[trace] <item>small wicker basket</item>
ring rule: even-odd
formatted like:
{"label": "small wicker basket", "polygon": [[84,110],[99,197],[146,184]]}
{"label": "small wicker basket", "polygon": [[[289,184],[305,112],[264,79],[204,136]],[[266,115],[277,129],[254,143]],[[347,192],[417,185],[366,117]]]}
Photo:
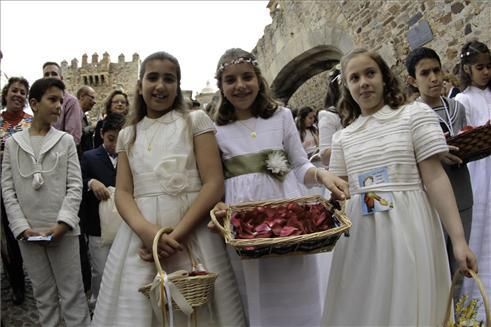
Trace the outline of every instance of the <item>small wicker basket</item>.
{"label": "small wicker basket", "polygon": [[452,151],[452,153],[458,156],[465,162],[475,161],[491,155],[491,124],[480,126],[471,130],[449,138],[446,142],[450,145],[456,146],[460,149],[457,151]]}
{"label": "small wicker basket", "polygon": [[[462,276],[463,272],[457,271],[454,275],[447,304],[447,309],[443,326],[446,327],[464,327],[464,325],[459,324],[453,321],[455,320],[452,316],[452,306],[454,289],[457,282]],[[483,302],[486,317],[486,321],[483,326],[487,327],[491,327],[491,319],[490,306],[488,297],[487,292],[482,282],[476,273],[470,270],[465,271],[473,278],[480,291]]]}
{"label": "small wicker basket", "polygon": [[[209,272],[205,275],[189,276],[182,276],[170,278],[172,282],[179,290],[189,305],[193,308],[198,307],[209,302],[213,292],[215,281],[218,275],[214,273]],[[158,231],[154,238],[152,251],[157,272],[160,276],[165,276],[166,274],[162,267],[158,256],[157,249],[158,242],[162,234],[172,232],[172,228],[163,228]],[[139,289],[139,292],[143,293],[148,299],[150,296],[150,290],[153,283],[149,283]],[[197,261],[187,245],[186,249],[192,264],[192,271],[197,267]],[[162,297],[161,297],[162,301],[166,301],[163,282],[160,285]],[[173,310],[180,310],[173,300],[172,303]],[[162,310],[167,307],[166,303],[161,303]],[[162,282],[165,278],[161,278]],[[165,316],[165,312],[161,313]]]}
{"label": "small wicker basket", "polygon": [[[298,198],[278,200],[251,202],[243,203],[229,206],[222,225],[216,218],[215,212],[220,210],[217,206],[210,211],[210,217],[224,238],[226,243],[234,247],[239,256],[244,259],[283,255],[293,255],[319,253],[331,251],[339,238],[344,233],[347,235],[352,224],[344,212],[344,208],[339,207],[339,209],[325,199],[320,196],[306,196]],[[291,236],[270,238],[240,239],[235,238],[231,218],[233,212],[249,210],[257,206],[262,206],[269,205],[274,207],[282,205],[290,202],[296,202],[301,205],[310,204],[322,204],[332,215],[336,222],[337,226],[324,231],[307,234]]]}

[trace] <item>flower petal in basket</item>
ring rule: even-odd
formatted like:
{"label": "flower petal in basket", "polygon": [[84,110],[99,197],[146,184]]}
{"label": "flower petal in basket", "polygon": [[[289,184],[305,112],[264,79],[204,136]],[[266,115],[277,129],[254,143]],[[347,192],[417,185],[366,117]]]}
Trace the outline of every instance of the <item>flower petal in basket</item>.
{"label": "flower petal in basket", "polygon": [[487,125],[480,126],[447,139],[448,144],[458,147],[459,151],[453,151],[451,152],[461,158],[464,162],[468,162],[481,159],[491,155],[491,124],[485,124]]}
{"label": "flower petal in basket", "polygon": [[306,196],[301,198],[250,202],[229,206],[223,223],[217,221],[213,209],[210,213],[213,222],[223,236],[226,243],[235,248],[241,258],[255,258],[276,255],[306,254],[330,251],[342,233],[347,234],[351,223],[340,206],[336,206],[319,196]]}

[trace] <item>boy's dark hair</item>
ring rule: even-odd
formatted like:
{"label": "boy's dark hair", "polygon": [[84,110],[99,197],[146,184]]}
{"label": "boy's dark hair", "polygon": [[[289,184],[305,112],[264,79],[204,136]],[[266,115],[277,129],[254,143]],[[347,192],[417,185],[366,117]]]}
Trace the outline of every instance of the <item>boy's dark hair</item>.
{"label": "boy's dark hair", "polygon": [[125,123],[125,117],[123,114],[114,112],[107,115],[103,122],[102,128],[101,130],[102,134],[106,133],[108,131],[120,131],[123,127]]}
{"label": "boy's dark hair", "polygon": [[433,49],[425,47],[420,47],[411,51],[408,55],[405,63],[407,71],[409,75],[415,78],[416,66],[421,60],[426,59],[432,59],[437,60],[441,68],[441,61],[438,55]]}
{"label": "boy's dark hair", "polygon": [[27,80],[25,78],[21,77],[12,77],[10,78],[9,78],[7,83],[3,88],[1,94],[1,103],[2,107],[6,107],[7,103],[6,97],[9,89],[14,83],[18,82],[22,84],[26,89],[27,94],[29,91],[29,84]]}
{"label": "boy's dark hair", "polygon": [[58,69],[61,73],[61,67],[58,63],[49,61],[47,62],[45,62],[42,67],[43,70],[46,66],[53,65],[57,66]]}
{"label": "boy's dark hair", "polygon": [[53,78],[43,78],[35,81],[31,87],[29,93],[29,101],[32,99],[36,99],[37,101],[41,101],[41,99],[48,89],[52,87],[56,87],[62,90],[63,91],[65,91],[65,85],[61,80]]}

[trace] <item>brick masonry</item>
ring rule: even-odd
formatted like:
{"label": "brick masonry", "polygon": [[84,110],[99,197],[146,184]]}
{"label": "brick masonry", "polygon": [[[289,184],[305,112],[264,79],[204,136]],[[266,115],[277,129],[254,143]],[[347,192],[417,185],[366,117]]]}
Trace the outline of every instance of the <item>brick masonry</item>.
{"label": "brick masonry", "polygon": [[271,0],[269,4],[273,20],[271,24],[265,27],[264,35],[258,42],[254,50],[267,81],[273,86],[280,86],[289,81],[287,77],[293,75],[302,82],[300,86],[287,88],[282,98],[287,98],[289,107],[296,108],[305,105],[311,105],[318,109],[322,108],[325,91],[326,71],[310,71],[309,66],[316,65],[330,56],[301,59],[311,50],[324,48],[336,52],[329,58],[338,61],[341,55],[356,47],[363,47],[378,51],[401,78],[406,78],[404,60],[410,49],[407,35],[410,28],[424,20],[429,23],[433,37],[425,46],[435,49],[441,57],[444,70],[449,71],[458,63],[458,56],[464,43],[472,38],[476,38],[491,47],[491,3],[487,0],[402,0],[395,1],[369,0],[325,0],[303,1]]}

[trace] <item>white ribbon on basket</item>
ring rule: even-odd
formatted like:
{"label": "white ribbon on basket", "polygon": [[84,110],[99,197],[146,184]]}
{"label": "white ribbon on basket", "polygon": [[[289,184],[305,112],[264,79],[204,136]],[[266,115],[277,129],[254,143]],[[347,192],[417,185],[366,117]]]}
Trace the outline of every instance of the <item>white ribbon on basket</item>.
{"label": "white ribbon on basket", "polygon": [[170,274],[163,273],[163,281],[159,274],[157,273],[152,283],[149,296],[152,307],[155,314],[161,323],[163,322],[162,309],[161,307],[162,303],[160,287],[163,285],[166,295],[166,302],[169,314],[169,326],[174,327],[172,304],[173,299],[179,308],[189,319],[193,311],[193,309],[176,286],[171,280],[174,277],[180,277],[188,274],[188,272],[184,270],[179,270]]}

